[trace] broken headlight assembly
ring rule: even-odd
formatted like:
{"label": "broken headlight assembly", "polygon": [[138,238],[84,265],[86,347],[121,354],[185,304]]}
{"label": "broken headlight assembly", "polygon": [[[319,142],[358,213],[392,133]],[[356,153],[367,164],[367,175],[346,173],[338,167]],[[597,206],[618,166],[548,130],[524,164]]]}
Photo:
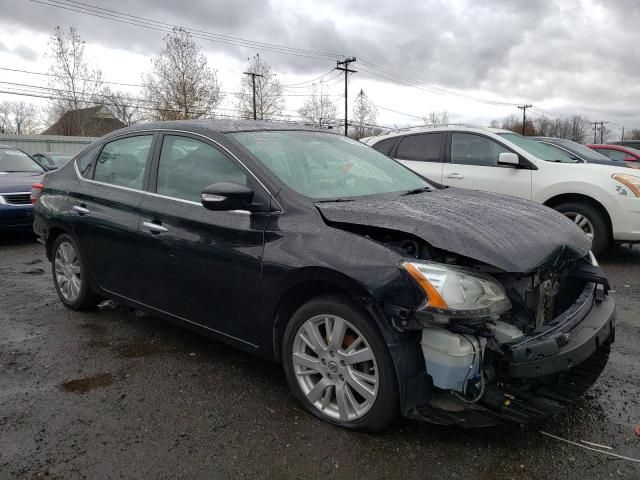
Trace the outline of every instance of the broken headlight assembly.
{"label": "broken headlight assembly", "polygon": [[431,321],[440,324],[447,324],[450,319],[494,319],[511,309],[511,304],[503,287],[498,281],[489,275],[467,268],[426,261],[407,261],[399,265],[405,270],[426,294],[426,301],[419,312],[428,313]]}

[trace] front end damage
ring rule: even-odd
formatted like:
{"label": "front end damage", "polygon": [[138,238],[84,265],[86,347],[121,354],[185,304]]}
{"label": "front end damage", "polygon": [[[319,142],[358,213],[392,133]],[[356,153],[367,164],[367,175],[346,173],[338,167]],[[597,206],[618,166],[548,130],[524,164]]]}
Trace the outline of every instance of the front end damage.
{"label": "front end damage", "polygon": [[577,259],[558,251],[542,266],[529,273],[508,273],[470,259],[430,249],[420,250],[411,245],[410,252],[426,252],[402,263],[400,267],[425,292],[425,302],[418,307],[409,309],[390,304],[385,304],[385,312],[397,331],[415,332],[424,361],[423,382],[414,382],[409,388],[418,389],[407,396],[413,399],[405,404],[405,415],[434,423],[481,426],[497,424],[502,418],[522,423],[561,412],[586,391],[596,380],[606,364],[614,337],[615,308],[607,280],[591,254]]}

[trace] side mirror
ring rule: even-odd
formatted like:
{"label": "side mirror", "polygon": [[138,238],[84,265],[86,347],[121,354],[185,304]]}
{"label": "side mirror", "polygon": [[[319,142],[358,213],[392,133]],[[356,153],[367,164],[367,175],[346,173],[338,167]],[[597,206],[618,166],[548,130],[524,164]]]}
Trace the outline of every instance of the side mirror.
{"label": "side mirror", "polygon": [[499,165],[504,165],[516,167],[520,166],[520,161],[518,155],[514,153],[508,152],[499,153],[498,162]]}
{"label": "side mirror", "polygon": [[228,182],[218,182],[210,185],[204,188],[201,193],[201,202],[204,207],[209,210],[217,211],[246,210],[253,199],[254,193],[250,188],[236,183]]}
{"label": "side mirror", "polygon": [[637,158],[630,156],[626,156],[628,157],[623,158],[623,161],[630,162],[637,162],[638,160]]}
{"label": "side mirror", "polygon": [[51,171],[55,170],[59,168],[57,165],[53,165],[47,164],[48,165],[44,165],[44,167],[47,171]]}

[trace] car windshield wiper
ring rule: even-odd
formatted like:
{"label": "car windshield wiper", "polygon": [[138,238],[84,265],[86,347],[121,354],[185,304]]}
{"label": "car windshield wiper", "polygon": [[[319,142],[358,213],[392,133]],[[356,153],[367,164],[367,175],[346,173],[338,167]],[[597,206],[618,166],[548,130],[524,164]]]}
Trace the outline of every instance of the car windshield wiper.
{"label": "car windshield wiper", "polygon": [[432,191],[432,188],[430,187],[425,186],[425,187],[418,188],[410,190],[402,194],[402,196],[412,195],[430,191]]}

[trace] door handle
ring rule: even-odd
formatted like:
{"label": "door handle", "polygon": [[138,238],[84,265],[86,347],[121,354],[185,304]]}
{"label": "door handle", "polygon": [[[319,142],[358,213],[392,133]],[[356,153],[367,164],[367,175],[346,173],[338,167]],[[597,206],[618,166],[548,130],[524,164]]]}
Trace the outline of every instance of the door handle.
{"label": "door handle", "polygon": [[463,175],[459,173],[451,173],[447,175],[446,174],[446,178],[455,179],[464,179],[464,175]]}
{"label": "door handle", "polygon": [[82,206],[76,205],[75,205],[71,208],[79,215],[86,215],[90,213],[90,210]]}
{"label": "door handle", "polygon": [[166,232],[169,230],[161,225],[151,222],[143,222],[143,226],[150,230],[152,234],[157,234]]}

